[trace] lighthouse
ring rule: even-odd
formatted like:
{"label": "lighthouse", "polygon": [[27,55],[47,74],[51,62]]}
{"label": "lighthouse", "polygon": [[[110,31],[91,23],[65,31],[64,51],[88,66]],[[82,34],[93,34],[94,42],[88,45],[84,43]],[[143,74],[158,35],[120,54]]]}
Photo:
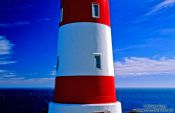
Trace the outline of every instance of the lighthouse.
{"label": "lighthouse", "polygon": [[60,14],[59,31],[58,45],[57,66],[57,72],[56,76],[55,81],[54,102],[49,102],[49,113],[122,113],[121,108],[121,102],[117,101],[116,94],[114,73],[113,56],[112,52],[111,31],[110,23],[109,2],[108,0],[61,0]]}

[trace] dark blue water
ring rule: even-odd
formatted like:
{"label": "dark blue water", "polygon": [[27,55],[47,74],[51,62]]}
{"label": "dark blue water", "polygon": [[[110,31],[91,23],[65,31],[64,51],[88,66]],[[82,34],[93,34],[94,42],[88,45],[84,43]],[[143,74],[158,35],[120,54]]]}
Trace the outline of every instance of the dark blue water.
{"label": "dark blue water", "polygon": [[[53,100],[53,90],[49,89],[0,89],[0,113],[40,113],[44,109],[48,109],[48,102]],[[123,113],[133,109],[153,109],[159,108],[165,110],[164,113],[173,113],[175,112],[171,110],[175,108],[175,89],[117,89],[117,93],[118,99],[122,104],[123,109]],[[147,113],[155,113],[153,112],[144,112]],[[163,113],[164,112],[159,112],[159,113]]]}
{"label": "dark blue water", "polygon": [[48,108],[48,102],[52,100],[53,90],[49,89],[0,89],[0,113],[41,113],[42,110]]}
{"label": "dark blue water", "polygon": [[[117,92],[118,100],[121,101],[123,110],[124,113],[132,109],[139,109],[148,110],[148,111],[143,113],[175,113],[175,89],[117,89]],[[161,110],[159,111],[154,111],[157,109]],[[153,110],[152,112],[147,112],[150,110]]]}

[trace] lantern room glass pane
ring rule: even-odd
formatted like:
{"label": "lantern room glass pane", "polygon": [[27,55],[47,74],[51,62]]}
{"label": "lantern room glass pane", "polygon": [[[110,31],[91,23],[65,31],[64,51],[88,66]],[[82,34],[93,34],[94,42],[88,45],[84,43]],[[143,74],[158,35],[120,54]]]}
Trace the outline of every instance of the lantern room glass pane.
{"label": "lantern room glass pane", "polygon": [[95,55],[96,67],[96,68],[101,69],[101,55]]}
{"label": "lantern room glass pane", "polygon": [[61,8],[60,11],[60,22],[64,21],[63,20],[63,8]]}
{"label": "lantern room glass pane", "polygon": [[99,4],[95,3],[93,3],[92,6],[92,17],[96,18],[100,18],[100,8]]}

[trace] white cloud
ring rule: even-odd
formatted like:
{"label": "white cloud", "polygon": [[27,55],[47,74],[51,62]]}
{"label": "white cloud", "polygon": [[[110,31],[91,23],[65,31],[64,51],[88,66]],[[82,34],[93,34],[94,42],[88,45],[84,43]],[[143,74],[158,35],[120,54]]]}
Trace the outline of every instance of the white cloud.
{"label": "white cloud", "polygon": [[0,61],[0,65],[5,65],[14,64],[18,62],[16,61]]}
{"label": "white cloud", "polygon": [[11,54],[11,52],[13,45],[10,41],[3,36],[0,36],[0,55],[7,55]]}
{"label": "white cloud", "polygon": [[0,74],[6,72],[6,70],[0,70]]}
{"label": "white cloud", "polygon": [[[3,36],[0,36],[0,65],[1,67],[7,65],[13,64],[17,62],[15,61],[13,61],[9,60],[10,56],[12,53],[12,49],[14,45],[7,39]],[[9,70],[2,70],[1,68],[0,73],[0,80],[2,80],[4,78],[12,78],[16,76],[15,73],[14,73]]]}
{"label": "white cloud", "polygon": [[146,15],[150,15],[162,10],[165,9],[169,8],[175,5],[175,0],[162,0],[164,1],[160,3],[153,7],[151,11],[146,14]]}
{"label": "white cloud", "polygon": [[4,78],[9,78],[17,76],[12,74],[11,74],[7,74],[2,76]]}
{"label": "white cloud", "polygon": [[0,36],[0,65],[7,65],[16,63],[16,61],[13,61],[9,60],[9,56],[12,54],[12,50],[14,46],[15,45],[11,43],[10,40],[9,40],[5,37],[4,36]]}
{"label": "white cloud", "polygon": [[5,78],[12,78],[17,76],[17,74],[12,71],[8,70],[0,70],[0,79]]}
{"label": "white cloud", "polygon": [[142,58],[138,57],[128,57],[130,58],[125,58],[124,61],[119,61],[115,62],[115,70],[116,74],[120,76],[121,77],[137,76],[148,75],[153,75],[157,74],[155,75],[162,74],[175,74],[175,59],[170,59],[163,57],[159,59]]}

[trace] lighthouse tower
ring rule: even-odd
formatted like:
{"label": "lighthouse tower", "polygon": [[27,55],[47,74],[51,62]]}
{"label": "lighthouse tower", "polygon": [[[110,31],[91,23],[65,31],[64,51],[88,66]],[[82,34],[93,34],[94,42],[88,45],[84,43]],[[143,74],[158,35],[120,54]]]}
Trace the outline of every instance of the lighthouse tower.
{"label": "lighthouse tower", "polygon": [[54,101],[49,104],[49,113],[121,113],[121,105],[116,98],[114,73],[113,60],[111,38],[110,16],[109,9],[109,5],[108,0],[61,0],[59,31],[58,49],[57,64],[57,73],[55,82],[55,86]]}

